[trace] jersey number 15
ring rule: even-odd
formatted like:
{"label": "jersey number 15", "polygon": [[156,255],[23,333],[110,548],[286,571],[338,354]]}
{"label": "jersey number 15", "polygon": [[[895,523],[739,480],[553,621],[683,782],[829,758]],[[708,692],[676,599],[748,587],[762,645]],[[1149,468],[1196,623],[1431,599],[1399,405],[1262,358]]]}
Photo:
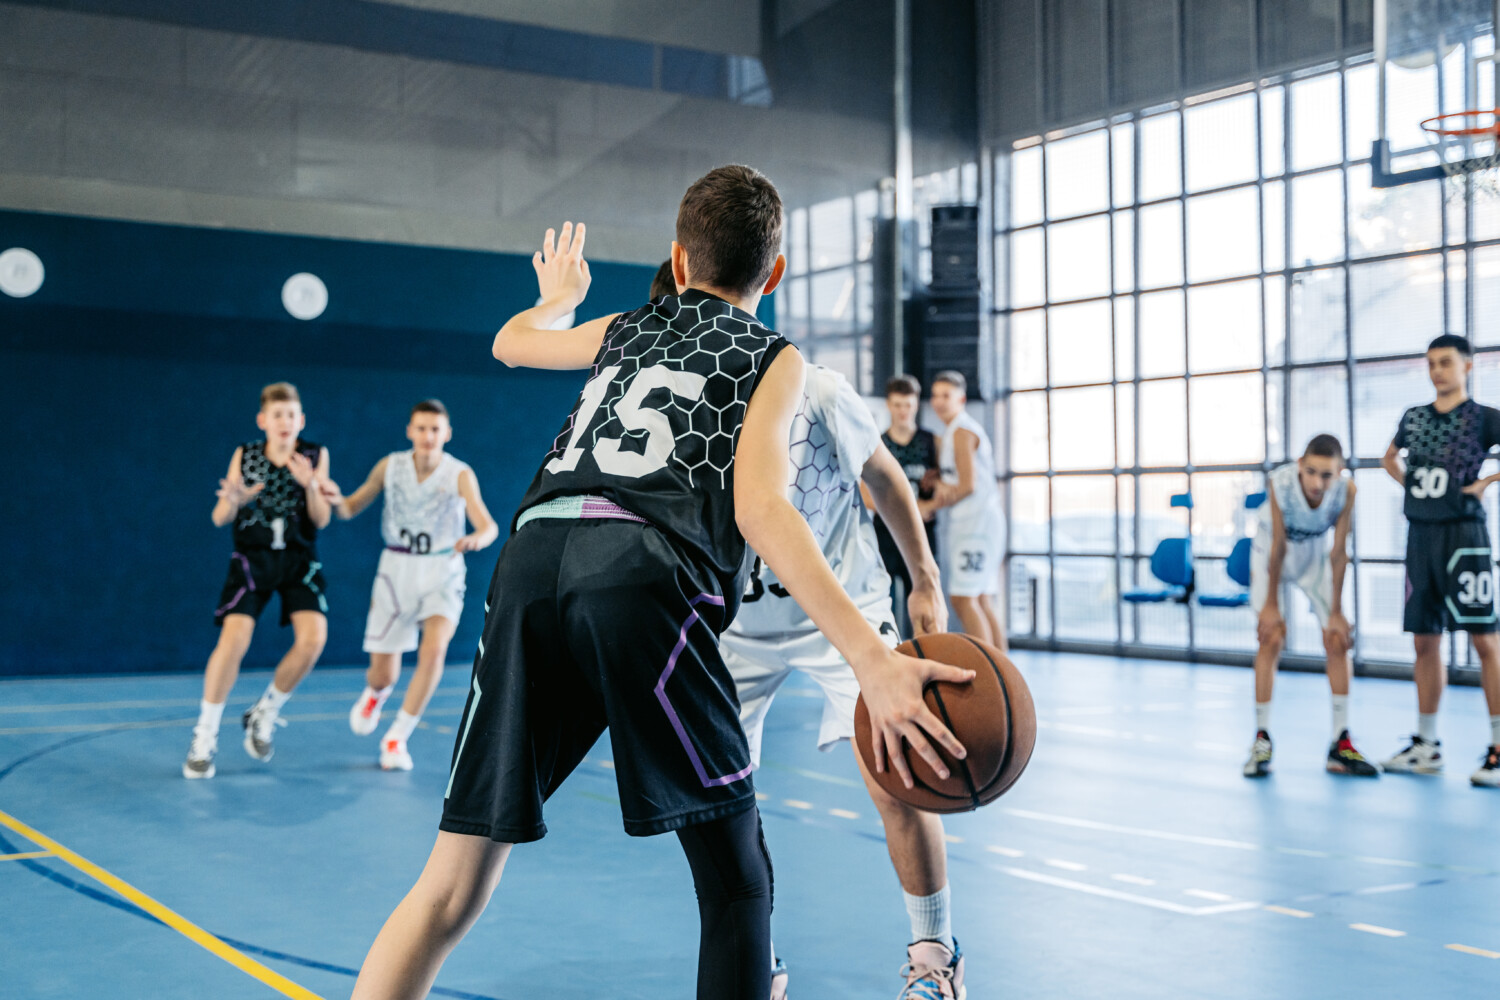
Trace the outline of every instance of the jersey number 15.
{"label": "jersey number 15", "polygon": [[[629,478],[639,478],[664,468],[676,444],[669,420],[663,413],[645,407],[645,398],[655,389],[669,389],[673,395],[689,401],[701,400],[707,382],[703,376],[655,364],[638,372],[626,384],[624,394],[613,406],[614,416],[627,430],[647,433],[642,452],[621,451],[621,439],[604,437],[595,441],[590,452],[600,470],[606,474]],[[622,368],[618,364],[603,369],[585,385],[574,418],[573,427],[564,453],[546,463],[547,471],[554,474],[574,471],[585,450],[580,441],[600,407],[612,381]]]}

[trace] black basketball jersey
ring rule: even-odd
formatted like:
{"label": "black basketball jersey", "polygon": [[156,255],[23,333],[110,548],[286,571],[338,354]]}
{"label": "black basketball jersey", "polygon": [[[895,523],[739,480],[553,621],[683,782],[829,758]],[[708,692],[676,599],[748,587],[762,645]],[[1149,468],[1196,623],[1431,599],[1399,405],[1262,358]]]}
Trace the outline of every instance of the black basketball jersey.
{"label": "black basketball jersey", "polygon": [[690,288],[680,296],[668,295],[612,322],[581,394],[521,503],[520,511],[556,497],[585,494],[602,496],[649,521],[692,554],[706,561],[722,584],[728,620],[733,616],[741,590],[736,580],[746,547],[735,520],[733,497],[733,457],[748,403],[762,373],[787,342],[751,315],[707,293]]}
{"label": "black basketball jersey", "polygon": [[1448,413],[1440,413],[1432,403],[1410,408],[1402,416],[1394,441],[1397,448],[1406,450],[1404,514],[1409,520],[1429,522],[1485,519],[1480,499],[1464,493],[1462,488],[1475,482],[1490,449],[1500,444],[1500,411],[1467,399]]}
{"label": "black basketball jersey", "polygon": [[[233,538],[236,550],[297,548],[311,553],[315,551],[316,528],[308,514],[305,489],[298,484],[287,466],[277,467],[266,458],[264,440],[243,444],[241,456],[241,475],[248,487],[265,482],[265,488],[238,512],[233,526]],[[298,438],[293,448],[316,467],[321,457],[321,445]]]}
{"label": "black basketball jersey", "polygon": [[888,431],[882,434],[882,441],[901,466],[915,495],[925,499],[931,497],[933,489],[922,490],[921,482],[928,471],[939,469],[937,438],[929,431],[917,429],[913,437],[905,444],[899,444],[891,437]]}

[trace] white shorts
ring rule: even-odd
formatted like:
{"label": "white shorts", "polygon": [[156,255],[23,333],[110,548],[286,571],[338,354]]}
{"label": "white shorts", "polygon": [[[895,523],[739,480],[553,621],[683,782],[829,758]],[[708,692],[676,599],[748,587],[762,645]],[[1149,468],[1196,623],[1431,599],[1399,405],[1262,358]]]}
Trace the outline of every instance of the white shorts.
{"label": "white shorts", "polygon": [[418,555],[388,550],[382,552],[373,588],[363,647],[366,653],[399,653],[417,650],[420,623],[433,616],[443,616],[456,625],[462,612],[465,592],[466,567],[462,554]]}
{"label": "white shorts", "polygon": [[961,519],[950,518],[942,535],[942,557],[944,561],[944,586],[949,597],[977,597],[999,593],[1000,544],[1001,532],[998,516]]}
{"label": "white shorts", "polygon": [[[798,669],[813,679],[822,690],[824,705],[818,737],[818,749],[829,752],[839,741],[853,739],[855,707],[860,690],[853,670],[821,633],[815,631],[754,637],[730,631],[720,636],[720,651],[734,681],[740,704],[740,719],[748,741],[752,764],[759,767],[764,720],[777,691]],[[893,649],[898,643],[898,633],[887,599],[884,609],[867,609],[866,617]]]}
{"label": "white shorts", "polygon": [[[1331,533],[1299,541],[1287,541],[1280,579],[1296,586],[1308,599],[1322,627],[1327,627],[1332,608]],[[1268,594],[1268,565],[1271,543],[1270,535],[1262,530],[1256,533],[1251,550],[1251,606],[1257,614],[1264,608]]]}

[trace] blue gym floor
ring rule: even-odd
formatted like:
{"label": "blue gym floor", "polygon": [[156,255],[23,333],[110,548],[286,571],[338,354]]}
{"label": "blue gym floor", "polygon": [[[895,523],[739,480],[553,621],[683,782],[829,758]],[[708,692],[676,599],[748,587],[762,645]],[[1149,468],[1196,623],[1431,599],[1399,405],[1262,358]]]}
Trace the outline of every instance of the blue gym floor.
{"label": "blue gym floor", "polygon": [[[1282,674],[1275,707],[1276,774],[1260,783],[1239,776],[1251,722],[1248,670],[1022,652],[1016,657],[1033,688],[1042,726],[1030,771],[1001,803],[948,821],[956,931],[967,953],[970,998],[1494,998],[1500,989],[1500,793],[1470,788],[1467,779],[1488,736],[1480,691],[1450,688],[1442,712],[1450,772],[1441,778],[1391,776],[1362,781],[1325,774],[1327,691],[1321,675]],[[215,780],[187,783],[179,775],[201,683],[192,675],[0,682],[0,808],[13,822],[0,828],[0,996],[7,998],[270,998],[281,994],[108,888],[109,874],[219,939],[223,956],[246,956],[320,997],[345,997],[376,930],[419,872],[432,841],[468,670],[452,668],[411,746],[417,769],[408,775],[377,770],[375,737],[352,737],[345,720],[363,672],[323,667],[313,674],[289,704],[272,763],[256,764],[239,747],[238,713],[266,683],[266,674],[245,675],[231,699]],[[697,917],[688,871],[672,836],[637,841],[622,834],[605,741],[548,807],[549,838],[517,851],[491,907],[444,968],[434,997],[691,998]],[[820,755],[813,746],[820,704],[810,684],[793,684],[771,713],[758,789],[776,869],[775,937],[797,999],[895,996],[907,921],[877,823],[846,749]],[[1413,722],[1410,684],[1358,679],[1352,700],[1356,742],[1370,757],[1389,755]],[[45,849],[14,830],[14,820],[98,867],[89,875],[55,855],[11,858]]]}

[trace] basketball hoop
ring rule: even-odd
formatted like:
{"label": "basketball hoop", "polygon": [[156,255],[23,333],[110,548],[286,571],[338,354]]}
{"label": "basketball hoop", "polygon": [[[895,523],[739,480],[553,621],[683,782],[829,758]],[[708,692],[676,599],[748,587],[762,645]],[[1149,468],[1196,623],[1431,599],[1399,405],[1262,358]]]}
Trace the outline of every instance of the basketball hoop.
{"label": "basketball hoop", "polygon": [[1423,120],[1420,124],[1430,137],[1441,167],[1448,180],[1447,198],[1462,200],[1471,183],[1474,195],[1500,199],[1500,121],[1500,109],[1474,109],[1440,115]]}

